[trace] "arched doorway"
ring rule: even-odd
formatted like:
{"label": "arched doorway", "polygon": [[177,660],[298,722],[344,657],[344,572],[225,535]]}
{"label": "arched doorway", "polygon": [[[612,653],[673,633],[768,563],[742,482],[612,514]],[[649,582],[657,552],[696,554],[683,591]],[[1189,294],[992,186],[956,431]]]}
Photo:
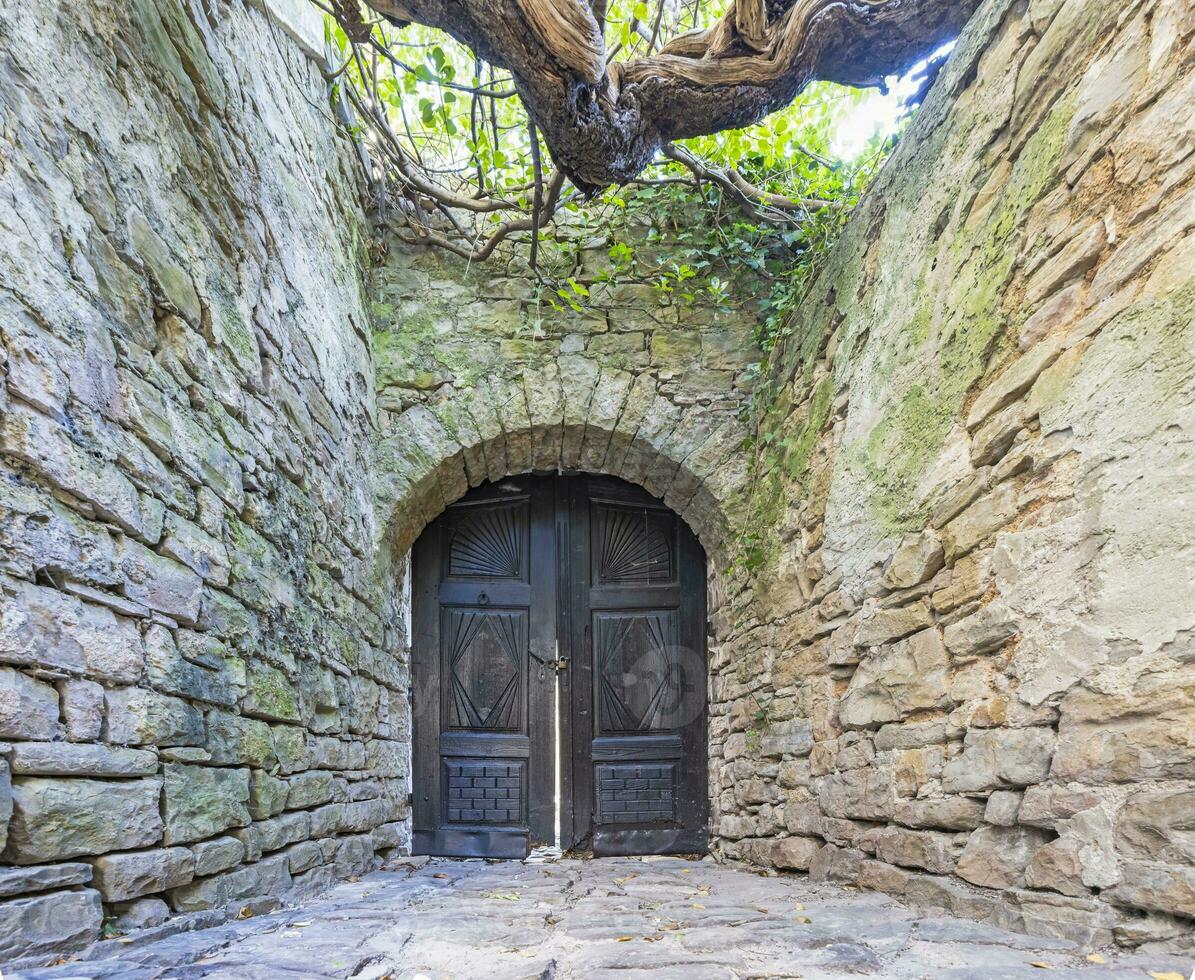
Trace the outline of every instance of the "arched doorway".
{"label": "arched doorway", "polygon": [[684,521],[645,491],[616,478],[585,475],[526,475],[483,485],[465,495],[428,526],[414,546],[412,647],[414,852],[462,856],[523,857],[533,845],[558,843],[566,850],[592,850],[596,854],[704,852],[707,843],[706,568],[704,551]]}

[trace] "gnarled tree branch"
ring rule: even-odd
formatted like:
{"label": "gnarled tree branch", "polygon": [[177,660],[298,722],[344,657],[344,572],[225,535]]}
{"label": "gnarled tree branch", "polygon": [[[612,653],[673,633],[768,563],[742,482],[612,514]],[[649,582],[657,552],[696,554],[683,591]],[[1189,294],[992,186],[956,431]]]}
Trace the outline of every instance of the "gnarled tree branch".
{"label": "gnarled tree branch", "polygon": [[584,192],[635,178],[668,142],[752,124],[791,101],[813,80],[868,86],[903,70],[957,34],[980,0],[737,0],[713,28],[676,37],[653,56],[608,64],[600,23],[605,5],[591,0],[365,0],[377,12],[399,22],[415,21],[444,30],[492,64],[507,69],[560,169]]}

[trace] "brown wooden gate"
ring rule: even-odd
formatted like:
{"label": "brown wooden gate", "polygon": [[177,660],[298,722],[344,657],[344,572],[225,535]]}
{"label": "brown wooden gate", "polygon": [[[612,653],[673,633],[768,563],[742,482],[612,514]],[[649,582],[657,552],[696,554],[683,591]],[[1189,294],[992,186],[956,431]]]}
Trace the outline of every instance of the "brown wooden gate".
{"label": "brown wooden gate", "polygon": [[701,852],[707,844],[705,558],[695,536],[674,513],[643,491],[613,478],[582,476],[523,476],[480,487],[452,506],[423,533],[413,552],[414,843],[416,853],[521,858],[534,846],[557,840],[563,848],[609,854]]}

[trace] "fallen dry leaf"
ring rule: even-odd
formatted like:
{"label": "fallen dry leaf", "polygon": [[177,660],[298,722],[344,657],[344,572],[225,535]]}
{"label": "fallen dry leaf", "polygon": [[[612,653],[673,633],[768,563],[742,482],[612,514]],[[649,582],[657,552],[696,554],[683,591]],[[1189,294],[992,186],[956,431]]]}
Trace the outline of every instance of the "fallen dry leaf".
{"label": "fallen dry leaf", "polygon": [[1171,971],[1165,971],[1161,972],[1150,972],[1149,975],[1154,980],[1187,980],[1187,977],[1182,973]]}
{"label": "fallen dry leaf", "polygon": [[628,935],[617,937],[616,941],[621,943],[626,942],[633,941],[635,937]]}
{"label": "fallen dry leaf", "polygon": [[804,911],[805,907],[802,903],[798,902],[793,904],[796,911]]}
{"label": "fallen dry leaf", "polygon": [[445,873],[436,873],[431,876],[437,879],[447,879],[451,876]]}
{"label": "fallen dry leaf", "polygon": [[1050,970],[1054,969],[1053,965],[1046,961],[1030,961],[1029,965],[1035,968],[1046,970]]}
{"label": "fallen dry leaf", "polygon": [[692,908],[700,910],[704,910],[705,906],[700,903],[692,903]]}
{"label": "fallen dry leaf", "polygon": [[1086,958],[1087,961],[1095,964],[1103,964],[1107,962],[1105,958],[1098,953],[1091,953]]}
{"label": "fallen dry leaf", "polygon": [[811,924],[811,919],[807,916],[799,916],[794,920],[801,924]]}

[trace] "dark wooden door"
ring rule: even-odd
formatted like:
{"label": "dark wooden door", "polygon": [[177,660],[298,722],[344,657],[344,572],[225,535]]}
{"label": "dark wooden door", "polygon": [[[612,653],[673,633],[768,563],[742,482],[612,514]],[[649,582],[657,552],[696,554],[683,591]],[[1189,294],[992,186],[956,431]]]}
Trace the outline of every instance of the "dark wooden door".
{"label": "dark wooden door", "polygon": [[561,847],[603,854],[704,852],[707,842],[705,562],[700,546],[687,526],[650,494],[616,479],[585,476],[526,476],[475,489],[430,526],[415,547],[413,558],[414,829],[416,853],[500,857],[523,856],[532,845],[554,841],[558,814]]}
{"label": "dark wooden door", "polygon": [[529,479],[508,481],[478,489],[450,508],[420,536],[413,552],[413,621],[412,694],[414,714],[414,851],[420,853],[456,856],[524,857],[530,846],[555,840],[554,673],[542,665],[555,659],[557,585],[552,484]]}

